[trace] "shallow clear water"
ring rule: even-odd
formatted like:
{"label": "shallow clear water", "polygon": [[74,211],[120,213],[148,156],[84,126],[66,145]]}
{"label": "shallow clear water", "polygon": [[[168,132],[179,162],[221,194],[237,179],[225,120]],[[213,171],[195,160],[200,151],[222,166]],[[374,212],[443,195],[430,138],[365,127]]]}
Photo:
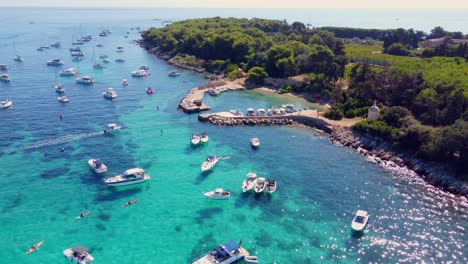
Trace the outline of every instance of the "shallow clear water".
{"label": "shallow clear water", "polygon": [[[356,153],[329,143],[325,136],[308,129],[284,127],[218,127],[198,122],[196,115],[188,115],[177,111],[177,103],[187,90],[205,82],[199,74],[183,71],[179,78],[169,78],[166,73],[173,69],[128,41],[139,37],[131,26],[145,27],[158,23],[150,19],[148,11],[42,10],[27,13],[21,10],[12,11],[2,18],[3,29],[0,33],[0,63],[9,63],[12,80],[10,84],[0,84],[0,98],[12,97],[14,108],[0,111],[0,167],[2,171],[0,179],[0,239],[3,243],[0,258],[3,263],[63,263],[62,250],[81,243],[89,248],[98,263],[188,263],[190,259],[227,240],[243,240],[244,247],[260,257],[261,263],[299,263],[336,262],[345,263],[394,262],[466,263],[466,229],[468,225],[466,201],[434,189],[418,179],[405,179],[392,175],[369,163]],[[109,168],[108,177],[131,167],[143,167],[153,178],[146,184],[119,188],[107,188],[100,178],[89,171],[86,160],[97,157],[101,158]],[[234,92],[207,98],[206,102],[216,111],[284,104],[294,100],[250,92]],[[57,77],[72,102],[66,105],[58,104],[53,86],[54,74],[59,68],[47,67],[44,62],[54,58],[63,58],[66,67],[76,67],[82,75],[92,75],[97,80],[93,86],[77,86],[71,77]],[[278,180],[278,190],[272,195],[242,194],[240,186],[248,171]],[[68,50],[73,34],[79,35],[80,23],[82,32],[95,35],[105,27],[112,28],[112,35],[84,45],[85,57],[82,62],[72,62]],[[350,223],[357,208],[368,210],[372,216],[363,237],[350,233]],[[200,175],[200,165],[209,153],[232,157],[219,163],[211,174]],[[95,43],[103,43],[106,47],[94,49],[96,56],[107,53],[112,61],[104,70],[92,69],[91,57]],[[231,192],[232,198],[226,201],[206,200],[201,193],[220,187]],[[209,144],[195,149],[189,145],[190,134],[204,131],[210,135]],[[127,127],[113,136],[104,136],[101,132],[103,127],[113,121]],[[144,64],[149,65],[151,76],[140,79],[131,78],[129,72]],[[64,47],[41,52],[36,51],[39,45],[61,40]],[[114,87],[120,96],[112,102],[103,99],[102,94],[107,87]],[[41,249],[26,257],[23,252],[39,240],[45,241]],[[255,135],[261,139],[262,145],[256,152],[249,147],[249,138]],[[13,40],[17,50],[26,58],[24,63],[13,62]],[[92,211],[92,215],[78,221],[73,218],[83,211]],[[130,199],[139,199],[138,203],[129,207],[121,206]],[[150,85],[157,93],[152,96],[146,95],[145,90]],[[122,87],[119,82],[124,78],[129,79],[129,87]],[[115,63],[114,59],[121,56],[128,60],[124,63]],[[116,46],[124,46],[125,52],[121,54],[115,52]],[[131,31],[129,40],[123,37],[126,31]]]}

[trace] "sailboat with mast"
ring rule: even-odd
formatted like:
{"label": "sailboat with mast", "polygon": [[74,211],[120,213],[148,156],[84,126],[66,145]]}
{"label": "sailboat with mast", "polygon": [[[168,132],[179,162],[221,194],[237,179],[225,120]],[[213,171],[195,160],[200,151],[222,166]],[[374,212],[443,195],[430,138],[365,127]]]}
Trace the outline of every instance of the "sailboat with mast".
{"label": "sailboat with mast", "polygon": [[93,64],[93,68],[97,69],[101,69],[105,68],[104,64],[100,62],[96,61],[95,60],[95,49],[93,46],[93,53],[92,58]]}
{"label": "sailboat with mast", "polygon": [[20,62],[24,61],[24,58],[21,56],[17,54],[16,49],[15,42],[13,42],[14,58],[14,60]]}

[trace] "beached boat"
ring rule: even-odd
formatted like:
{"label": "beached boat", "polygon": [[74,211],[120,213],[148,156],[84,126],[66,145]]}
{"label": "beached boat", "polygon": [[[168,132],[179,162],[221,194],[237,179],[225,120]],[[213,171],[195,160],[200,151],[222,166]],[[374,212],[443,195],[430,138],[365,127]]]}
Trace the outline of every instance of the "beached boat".
{"label": "beached boat", "polygon": [[43,243],[45,241],[41,241],[37,243],[32,246],[27,250],[25,254],[27,255],[33,252],[38,249],[39,249],[39,248]]}
{"label": "beached boat", "polygon": [[193,134],[191,138],[191,144],[194,145],[198,145],[200,142],[201,137],[197,134]]}
{"label": "beached boat", "polygon": [[254,185],[254,190],[256,193],[260,193],[263,192],[266,186],[266,182],[265,178],[261,177],[260,178],[259,177],[255,186]]}
{"label": "beached boat", "polygon": [[118,96],[114,88],[108,88],[106,92],[103,92],[103,94],[104,98],[112,100],[113,99],[117,98]]}
{"label": "beached boat", "polygon": [[218,163],[221,158],[219,158],[214,155],[210,154],[204,162],[203,162],[201,166],[201,170],[202,172],[207,171],[211,169]]}
{"label": "beached boat", "polygon": [[122,127],[117,125],[118,124],[112,123],[110,123],[110,125],[109,123],[104,131],[104,133],[109,134],[115,131],[121,130]]}
{"label": "beached boat", "polygon": [[149,175],[144,173],[144,170],[140,168],[134,168],[126,171],[123,174],[117,175],[113,177],[107,178],[104,182],[109,186],[123,186],[135,184],[142,183],[150,179]]}
{"label": "beached boat", "polygon": [[249,255],[248,251],[241,247],[241,243],[242,242],[238,243],[234,241],[230,241],[220,245],[208,253],[204,255],[191,263],[194,264],[230,264],[236,262]]}
{"label": "beached boat", "polygon": [[89,76],[83,76],[85,77],[77,78],[75,79],[77,83],[82,84],[93,84],[94,82],[93,78]]}
{"label": "beached boat", "polygon": [[78,75],[78,74],[75,68],[69,68],[59,72],[60,76],[74,76]]}
{"label": "beached boat", "polygon": [[93,172],[97,173],[98,174],[107,172],[107,168],[105,164],[100,160],[98,159],[90,159],[89,161],[88,159],[88,164]]}
{"label": "beached boat", "polygon": [[59,84],[61,83],[56,83],[54,86],[54,88],[57,93],[61,93],[65,92],[65,90],[63,86],[64,85]]}
{"label": "beached boat", "polygon": [[150,95],[154,94],[154,92],[152,88],[150,87],[149,86],[146,90],[146,93]]}
{"label": "beached boat", "polygon": [[123,58],[118,58],[114,61],[119,62],[125,62],[125,59]]}
{"label": "beached boat", "polygon": [[252,108],[248,108],[247,111],[247,116],[255,116],[255,110]]}
{"label": "beached boat", "polygon": [[68,103],[70,101],[68,97],[64,96],[61,96],[57,98],[58,101],[62,103]]}
{"label": "beached boat", "polygon": [[352,229],[357,232],[360,232],[364,230],[366,226],[368,221],[369,215],[367,211],[359,210],[358,210],[351,224]]}
{"label": "beached boat", "polygon": [[94,261],[94,257],[86,251],[88,249],[83,246],[78,245],[74,247],[64,250],[63,255],[64,253],[65,258],[66,258],[71,261],[78,264],[86,264],[90,263]]}
{"label": "beached boat", "polygon": [[277,187],[277,183],[276,181],[272,179],[268,179],[266,182],[266,188],[269,193],[271,193],[275,192]]}
{"label": "beached boat", "polygon": [[176,77],[182,74],[178,71],[176,70],[173,71],[170,71],[168,74],[168,76],[172,77]]}
{"label": "beached boat", "polygon": [[128,81],[125,79],[122,80],[122,85],[125,86],[129,85],[128,84]]}
{"label": "beached boat", "polygon": [[206,135],[208,134],[204,132],[203,134],[202,132],[200,139],[201,143],[207,143],[209,139],[208,135]]}
{"label": "beached boat", "polygon": [[10,76],[7,74],[0,74],[0,82],[10,82]]}
{"label": "beached boat", "polygon": [[6,71],[7,69],[8,71],[9,66],[8,68],[7,64],[0,64],[0,70]]}
{"label": "beached boat", "polygon": [[52,59],[54,60],[47,61],[47,65],[50,66],[60,66],[64,64],[62,60],[58,59]]}
{"label": "beached boat", "polygon": [[1,101],[0,103],[0,107],[1,109],[5,109],[9,108],[13,105],[13,101],[9,99],[4,100],[6,101]]}
{"label": "beached boat", "polygon": [[210,198],[210,199],[219,200],[225,200],[230,198],[230,193],[225,191],[221,188],[216,188],[218,189],[204,193],[204,196]]}
{"label": "beached boat", "polygon": [[139,69],[144,70],[149,70],[149,66],[147,65],[143,65],[139,67]]}
{"label": "beached boat", "polygon": [[132,71],[131,73],[133,77],[144,77],[149,75],[149,73],[148,73],[144,70],[138,70],[136,71]]}
{"label": "beached boat", "polygon": [[260,142],[258,138],[256,137],[254,137],[250,139],[251,146],[254,148],[258,148],[260,146]]}
{"label": "beached boat", "polygon": [[255,173],[249,172],[249,174],[248,172],[245,180],[244,180],[242,184],[242,188],[243,192],[249,191],[250,190],[254,188],[257,182],[257,176]]}

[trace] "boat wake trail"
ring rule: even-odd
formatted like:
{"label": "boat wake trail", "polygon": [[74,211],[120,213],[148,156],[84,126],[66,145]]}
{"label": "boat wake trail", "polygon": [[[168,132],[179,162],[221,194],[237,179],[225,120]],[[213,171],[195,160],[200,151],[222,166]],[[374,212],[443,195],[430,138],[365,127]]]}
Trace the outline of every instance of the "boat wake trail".
{"label": "boat wake trail", "polygon": [[102,131],[98,132],[85,133],[68,135],[56,138],[50,139],[45,140],[37,142],[24,146],[18,148],[18,150],[28,150],[40,148],[50,146],[56,145],[72,141],[96,136],[102,135],[105,133]]}

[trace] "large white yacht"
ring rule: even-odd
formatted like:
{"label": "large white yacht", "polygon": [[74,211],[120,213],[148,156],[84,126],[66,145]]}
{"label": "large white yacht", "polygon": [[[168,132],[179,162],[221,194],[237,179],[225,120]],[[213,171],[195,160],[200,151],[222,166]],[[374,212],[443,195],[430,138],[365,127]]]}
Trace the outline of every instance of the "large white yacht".
{"label": "large white yacht", "polygon": [[76,76],[78,74],[75,68],[69,68],[59,72],[60,76]]}
{"label": "large white yacht", "polygon": [[242,184],[242,188],[243,192],[249,191],[250,190],[255,187],[255,186],[257,182],[257,176],[255,173],[249,172],[249,174],[248,172],[245,180],[244,180]]}
{"label": "large white yacht", "polygon": [[204,162],[203,162],[201,166],[201,170],[202,172],[207,171],[211,169],[218,163],[221,158],[219,158],[214,155],[210,154]]}
{"label": "large white yacht", "polygon": [[103,94],[104,98],[112,100],[113,99],[117,98],[118,96],[114,88],[108,88],[106,92],[103,92]]}
{"label": "large white yacht", "polygon": [[113,177],[107,178],[104,182],[109,186],[122,186],[135,184],[144,182],[150,179],[149,175],[144,173],[144,170],[140,168],[134,168],[126,171],[123,174],[117,175]]}
{"label": "large white yacht", "polygon": [[225,191],[221,188],[220,188],[215,189],[215,190],[204,193],[204,196],[210,198],[210,199],[219,200],[225,200],[230,198],[230,192]]}
{"label": "large white yacht", "polygon": [[75,79],[77,83],[82,84],[93,84],[94,82],[93,78],[89,76],[83,76],[85,77],[77,78]]}
{"label": "large white yacht", "polygon": [[50,66],[60,66],[64,64],[62,60],[58,59],[52,59],[54,60],[47,61],[47,65]]}
{"label": "large white yacht", "polygon": [[131,73],[133,77],[144,77],[149,75],[149,73],[148,73],[144,70],[138,70],[136,71],[132,71]]}
{"label": "large white yacht", "polygon": [[191,263],[194,264],[229,264],[238,261],[246,256],[249,256],[249,252],[241,247],[240,243],[234,241],[230,241],[220,245],[211,251],[200,258]]}
{"label": "large white yacht", "polygon": [[63,255],[64,253],[65,258],[66,258],[71,261],[78,264],[86,264],[90,263],[94,261],[94,257],[90,254],[87,252],[87,248],[83,246],[78,245],[74,247],[64,250]]}

